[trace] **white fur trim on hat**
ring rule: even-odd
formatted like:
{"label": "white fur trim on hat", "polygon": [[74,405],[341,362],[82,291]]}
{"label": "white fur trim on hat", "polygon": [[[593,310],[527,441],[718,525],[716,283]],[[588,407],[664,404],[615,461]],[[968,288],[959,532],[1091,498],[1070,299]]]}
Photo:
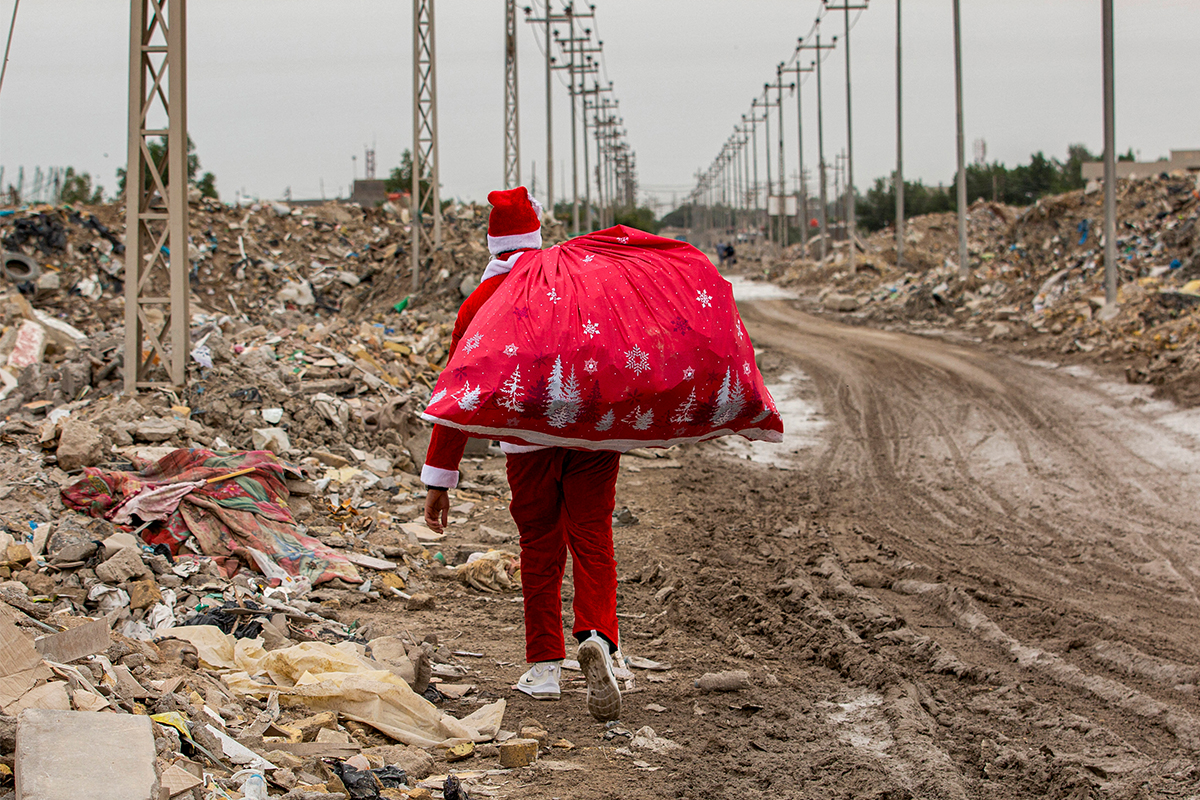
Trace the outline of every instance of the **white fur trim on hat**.
{"label": "white fur trim on hat", "polygon": [[544,209],[542,205],[535,199],[528,189],[526,189],[528,199],[539,219],[542,217]]}
{"label": "white fur trim on hat", "polygon": [[488,235],[487,239],[489,252],[494,255],[524,248],[540,248],[542,243],[540,229],[526,233],[501,236]]}

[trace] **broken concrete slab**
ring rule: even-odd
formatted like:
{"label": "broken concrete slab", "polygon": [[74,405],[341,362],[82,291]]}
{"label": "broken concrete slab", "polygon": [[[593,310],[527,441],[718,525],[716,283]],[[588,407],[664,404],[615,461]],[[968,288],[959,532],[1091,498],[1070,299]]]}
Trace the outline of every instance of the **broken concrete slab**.
{"label": "broken concrete slab", "polygon": [[87,466],[94,466],[104,459],[104,438],[99,428],[87,422],[68,418],[63,424],[56,453],[59,468],[69,472]]}
{"label": "broken concrete slab", "polygon": [[118,584],[133,579],[153,579],[153,572],[146,566],[137,550],[130,548],[120,550],[110,558],[95,568],[96,576],[105,583]]}
{"label": "broken concrete slab", "polygon": [[30,709],[18,716],[15,761],[16,800],[76,800],[84,796],[91,800],[159,800],[159,783],[155,771],[155,746],[151,720],[144,716],[69,711]]}
{"label": "broken concrete slab", "polygon": [[69,663],[92,654],[107,650],[111,643],[109,623],[105,618],[78,626],[64,632],[43,637],[35,641],[36,648],[43,658],[61,664]]}

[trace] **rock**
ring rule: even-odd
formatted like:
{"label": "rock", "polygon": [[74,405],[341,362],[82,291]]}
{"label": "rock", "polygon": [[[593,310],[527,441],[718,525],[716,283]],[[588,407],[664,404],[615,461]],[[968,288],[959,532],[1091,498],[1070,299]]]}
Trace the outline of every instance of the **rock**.
{"label": "rock", "polygon": [[1103,305],[1095,315],[1095,319],[1101,322],[1108,322],[1113,320],[1120,314],[1120,307],[1117,303]]}
{"label": "rock", "polygon": [[130,598],[130,608],[135,610],[149,607],[163,600],[162,594],[158,587],[153,580],[143,580],[130,583],[127,588]]}
{"label": "rock", "polygon": [[527,766],[536,761],[538,753],[538,742],[533,739],[526,739],[518,738],[506,741],[499,745],[500,764],[502,768],[517,768]]}
{"label": "rock", "polygon": [[315,458],[323,464],[330,467],[339,468],[349,466],[349,460],[333,453],[320,450],[315,450],[311,452],[311,456]]}
{"label": "rock", "polygon": [[0,715],[0,754],[7,755],[11,754],[15,750],[16,739],[17,721],[15,717],[4,715]]}
{"label": "rock", "polygon": [[257,450],[266,450],[281,455],[292,448],[286,431],[277,427],[270,428],[263,428],[253,429],[252,434],[253,447]]}
{"label": "rock", "polygon": [[744,670],[735,670],[716,673],[706,673],[694,684],[703,691],[737,691],[750,688],[750,677],[748,672]]}
{"label": "rock", "polygon": [[104,459],[104,438],[99,428],[86,422],[69,418],[63,424],[56,453],[59,467],[68,472],[87,466],[94,466]]}
{"label": "rock", "polygon": [[290,725],[301,732],[302,741],[307,742],[315,741],[321,730],[337,730],[337,714],[332,711],[326,711],[298,720]]}
{"label": "rock", "polygon": [[138,423],[133,435],[137,440],[151,442],[159,442],[168,440],[175,436],[182,430],[183,426],[180,421],[172,419],[150,418]]}
{"label": "rock", "polygon": [[41,596],[49,596],[54,594],[57,586],[53,579],[48,575],[41,573],[31,573],[26,577],[21,577],[22,582],[28,587],[32,595]]}
{"label": "rock", "polygon": [[122,549],[109,559],[95,568],[96,575],[101,581],[111,584],[119,584],[129,580],[140,579],[152,579],[152,572],[142,561],[139,551],[132,549]]}
{"label": "rock", "polygon": [[429,753],[415,746],[383,745],[364,750],[363,754],[374,763],[378,762],[387,765],[393,765],[403,769],[409,777],[418,780],[425,778],[434,773],[435,763],[433,756]]}
{"label": "rock", "polygon": [[823,305],[826,309],[841,312],[853,312],[859,308],[859,303],[856,297],[837,293],[830,293],[825,297]]}
{"label": "rock", "polygon": [[115,555],[123,549],[129,549],[140,550],[141,540],[131,534],[120,531],[106,538],[102,543],[104,550],[104,557],[107,559]]}
{"label": "rock", "polygon": [[419,592],[411,596],[406,603],[409,610],[432,610],[436,608],[436,601],[434,597],[427,593]]}
{"label": "rock", "polygon": [[539,726],[527,725],[521,728],[519,734],[520,738],[527,739],[535,739],[539,744],[539,746],[545,746],[549,740],[549,736],[548,732]]}
{"label": "rock", "polygon": [[36,709],[27,709],[18,718],[14,766],[17,800],[77,800],[84,796],[92,800],[159,800],[159,783],[155,768],[156,752],[151,720],[147,716]]}

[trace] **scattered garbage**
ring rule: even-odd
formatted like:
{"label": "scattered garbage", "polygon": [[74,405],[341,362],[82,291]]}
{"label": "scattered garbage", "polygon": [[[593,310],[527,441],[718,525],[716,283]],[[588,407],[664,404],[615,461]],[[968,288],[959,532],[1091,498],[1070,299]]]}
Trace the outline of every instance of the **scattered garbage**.
{"label": "scattered garbage", "polygon": [[1189,284],[1200,278],[1200,188],[1194,175],[1176,172],[1118,181],[1117,192],[1117,305],[1105,303],[1102,195],[1081,190],[1043,198],[1025,208],[979,200],[967,213],[971,276],[964,281],[958,275],[956,215],[934,214],[907,220],[902,267],[896,267],[895,229],[884,229],[861,241],[858,268],[852,275],[846,267],[846,243],[837,242],[825,263],[804,259],[799,245],[766,255],[764,276],[786,285],[811,287],[817,301],[827,309],[885,323],[902,322],[912,327],[937,326],[957,328],[986,340],[1018,340],[1029,349],[1057,356],[1077,354],[1124,365],[1129,382],[1159,385],[1169,397],[1192,406],[1200,401],[1200,347],[1196,336],[1200,320]]}

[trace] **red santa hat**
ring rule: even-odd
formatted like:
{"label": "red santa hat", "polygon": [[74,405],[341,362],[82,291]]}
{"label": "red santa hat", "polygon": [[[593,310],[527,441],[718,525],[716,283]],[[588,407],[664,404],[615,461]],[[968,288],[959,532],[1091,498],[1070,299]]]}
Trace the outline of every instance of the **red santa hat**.
{"label": "red santa hat", "polygon": [[493,207],[490,213],[487,238],[489,251],[494,255],[520,249],[538,248],[542,245],[540,217],[543,209],[524,186],[508,190],[490,192],[487,199]]}

